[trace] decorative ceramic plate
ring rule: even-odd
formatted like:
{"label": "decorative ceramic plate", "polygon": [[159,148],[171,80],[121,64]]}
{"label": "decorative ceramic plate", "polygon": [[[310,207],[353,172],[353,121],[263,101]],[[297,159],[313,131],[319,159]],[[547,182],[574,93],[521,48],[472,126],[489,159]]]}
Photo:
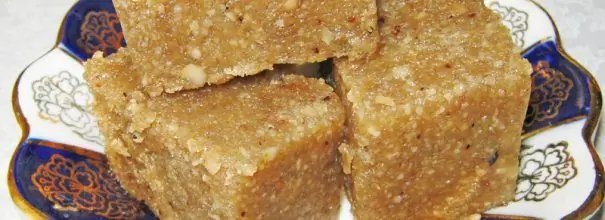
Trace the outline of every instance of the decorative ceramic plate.
{"label": "decorative ceramic plate", "polygon": [[[98,50],[111,54],[125,44],[120,24],[110,0],[80,0],[68,12],[60,28],[57,44],[53,49],[27,67],[20,76],[14,88],[13,97],[13,109],[23,131],[23,138],[14,153],[9,170],[8,182],[11,195],[15,203],[28,215],[35,218],[70,219],[152,219],[156,218],[144,204],[129,197],[109,170],[103,152],[103,140],[95,119],[90,112],[93,98],[86,83],[82,77],[83,70],[82,63]],[[528,59],[533,65],[531,98],[523,130],[524,140],[520,150],[520,169],[515,199],[508,206],[496,208],[482,214],[484,219],[529,219],[533,218],[556,219],[573,219],[589,217],[597,211],[604,198],[603,166],[593,147],[593,135],[598,121],[602,103],[600,90],[592,75],[564,52],[555,27],[550,17],[539,5],[529,0],[486,0],[487,6],[502,15],[504,24],[509,27],[515,43],[522,51],[520,55]],[[351,219],[346,202],[343,206],[342,219]]]}

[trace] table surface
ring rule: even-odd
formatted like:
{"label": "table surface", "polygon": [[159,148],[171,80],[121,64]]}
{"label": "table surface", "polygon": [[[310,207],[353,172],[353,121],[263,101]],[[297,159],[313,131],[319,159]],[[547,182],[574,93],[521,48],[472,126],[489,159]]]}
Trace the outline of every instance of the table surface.
{"label": "table surface", "polygon": [[[0,42],[4,42],[0,50],[0,63],[1,73],[0,80],[0,132],[0,203],[2,207],[0,214],[0,219],[14,219],[20,212],[15,206],[5,207],[4,204],[12,204],[7,188],[6,180],[7,170],[11,155],[21,136],[21,131],[14,118],[11,101],[12,88],[16,78],[23,68],[52,47],[55,41],[57,31],[65,13],[75,1],[71,0],[4,0],[0,5],[0,30],[4,30],[0,33]],[[605,85],[605,42],[602,38],[605,34],[605,1],[601,0],[538,0],[549,12],[555,20],[560,32],[565,50],[595,75],[601,85]],[[605,140],[597,141],[600,154],[605,156]],[[597,137],[603,137],[605,129],[601,129]]]}

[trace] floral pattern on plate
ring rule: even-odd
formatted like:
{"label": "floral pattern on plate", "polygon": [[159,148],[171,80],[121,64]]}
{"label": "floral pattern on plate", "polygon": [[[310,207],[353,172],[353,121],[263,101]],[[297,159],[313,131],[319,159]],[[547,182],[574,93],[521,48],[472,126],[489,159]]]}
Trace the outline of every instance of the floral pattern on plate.
{"label": "floral pattern on plate", "polygon": [[93,97],[87,84],[75,77],[67,71],[62,71],[54,75],[45,76],[40,79],[33,82],[32,87],[34,94],[34,99],[40,112],[40,118],[63,123],[82,138],[99,144],[103,144],[103,138],[97,125],[97,121],[91,113],[91,108]]}
{"label": "floral pattern on plate", "polygon": [[574,161],[567,150],[568,148],[568,143],[564,141],[554,144],[550,144],[543,149],[528,145],[522,145],[520,155],[520,173],[517,182],[517,187],[515,199],[517,201],[523,200],[530,201],[542,201],[551,193],[560,188],[564,187],[568,181],[575,177],[577,170],[574,165]]}
{"label": "floral pattern on plate", "polygon": [[46,163],[39,166],[31,176],[31,179],[36,189],[46,198],[54,204],[54,208],[58,210],[91,212],[99,216],[108,217],[117,217],[130,219],[142,216],[144,213],[137,211],[140,204],[134,201],[128,197],[126,192],[121,188],[115,177],[109,170],[107,164],[102,161],[88,159],[77,162],[59,154],[52,154],[50,160]]}
{"label": "floral pattern on plate", "polygon": [[[23,129],[24,138],[15,151],[9,170],[9,189],[14,200],[26,213],[38,218],[75,219],[155,219],[153,213],[142,203],[129,197],[109,170],[104,155],[81,146],[72,146],[74,138],[82,139],[86,145],[102,145],[103,140],[90,109],[93,98],[85,82],[81,78],[82,71],[81,63],[92,56],[95,51],[111,54],[126,44],[111,0],[79,0],[67,14],[61,30],[59,45],[43,58],[60,56],[75,60],[80,63],[78,68],[66,68],[66,62],[35,62],[25,71],[15,90],[33,94],[29,96],[15,95],[16,115]],[[480,215],[483,219],[584,218],[594,213],[603,200],[604,193],[602,177],[604,173],[602,165],[594,150],[591,137],[595,129],[601,108],[601,93],[593,77],[561,49],[553,27],[547,13],[531,0],[486,0],[486,5],[501,15],[517,46],[524,49],[522,55],[532,63],[532,95],[523,131],[524,138],[520,158],[520,170],[515,200],[506,206],[493,209]],[[59,131],[39,129],[49,121],[67,128]],[[566,196],[575,197],[573,207],[557,201]],[[49,71],[39,65],[50,65],[58,71]],[[37,139],[41,133],[46,134],[44,139]]]}
{"label": "floral pattern on plate", "polygon": [[522,49],[525,45],[525,41],[524,38],[525,34],[528,29],[528,13],[522,10],[516,8],[512,6],[506,6],[502,5],[498,2],[494,2],[488,6],[489,8],[499,13],[502,18],[503,22],[511,31],[511,35],[516,46]]}

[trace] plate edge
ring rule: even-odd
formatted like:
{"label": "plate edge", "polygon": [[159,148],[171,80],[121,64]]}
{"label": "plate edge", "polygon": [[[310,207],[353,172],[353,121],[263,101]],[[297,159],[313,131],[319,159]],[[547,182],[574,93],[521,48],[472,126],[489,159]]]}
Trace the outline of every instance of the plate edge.
{"label": "plate edge", "polygon": [[19,94],[18,89],[23,75],[29,68],[51,52],[56,49],[60,49],[64,51],[60,46],[64,33],[63,29],[64,29],[68,14],[73,10],[77,3],[77,2],[70,6],[64,15],[61,23],[57,31],[55,42],[52,47],[26,66],[18,75],[13,86],[11,100],[13,114],[21,130],[21,137],[15,148],[11,157],[9,167],[8,165],[7,180],[8,190],[11,198],[19,209],[27,216],[32,219],[47,219],[50,217],[43,213],[26,200],[23,197],[17,188],[16,181],[14,178],[14,163],[20,148],[29,137],[30,127],[26,119],[23,115],[19,101],[18,94]]}
{"label": "plate edge", "polygon": [[[594,188],[589,197],[580,207],[564,217],[563,219],[568,219],[585,218],[596,212],[601,205],[605,196],[605,182],[602,180],[605,173],[604,169],[593,142],[592,137],[598,125],[602,108],[602,93],[593,73],[589,71],[564,50],[563,45],[558,28],[553,18],[547,10],[535,0],[528,0],[542,10],[548,17],[554,29],[556,46],[557,50],[562,56],[580,69],[586,76],[590,85],[591,107],[591,111],[582,130],[582,136],[591,154],[595,166],[596,176]],[[8,183],[9,193],[12,199],[15,203],[25,214],[34,219],[45,219],[49,217],[37,209],[24,199],[17,189],[15,180],[13,177],[14,161],[20,148],[25,142],[29,136],[30,129],[27,120],[22,113],[18,98],[18,86],[23,75],[26,70],[42,58],[55,49],[60,49],[73,58],[73,55],[60,46],[64,31],[67,16],[78,3],[77,1],[66,12],[59,28],[55,43],[53,47],[28,65],[24,69],[18,76],[12,90],[12,107],[13,113],[21,129],[22,135],[12,155],[8,169]],[[80,59],[74,59],[81,63]]]}

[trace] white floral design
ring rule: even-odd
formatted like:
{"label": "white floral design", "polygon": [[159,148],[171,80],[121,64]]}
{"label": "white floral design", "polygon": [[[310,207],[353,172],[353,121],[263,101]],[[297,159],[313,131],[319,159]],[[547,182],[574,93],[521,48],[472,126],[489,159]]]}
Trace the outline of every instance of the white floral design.
{"label": "white floral design", "polygon": [[537,148],[527,145],[522,146],[520,154],[520,173],[517,183],[517,187],[515,199],[517,201],[523,200],[530,201],[541,201],[547,198],[547,196],[556,190],[565,186],[568,182],[576,176],[577,171],[574,165],[574,161],[567,151],[568,143],[564,141],[556,144],[549,144],[546,148],[542,149]]}
{"label": "white floral design", "polygon": [[[600,85],[605,85],[605,41],[602,39],[605,34],[605,23],[603,19],[605,12],[605,1],[601,0],[555,0],[553,1],[539,1],[539,4],[543,6],[552,16],[556,24],[559,31],[558,39],[560,38],[562,45],[567,53],[590,71],[597,79]],[[601,158],[605,158],[605,138],[596,138],[596,146]],[[605,137],[605,129],[598,129],[595,137]],[[605,120],[600,120],[599,127],[605,127]],[[601,114],[605,114],[605,108]]]}
{"label": "white floral design", "polygon": [[493,2],[489,8],[494,11],[500,14],[502,18],[502,23],[510,29],[510,33],[516,46],[522,49],[525,44],[524,39],[525,33],[528,29],[528,14],[525,12],[520,10],[513,7],[508,7],[501,5],[497,2]]}
{"label": "white floral design", "polygon": [[55,122],[61,122],[71,129],[75,133],[84,139],[99,144],[103,144],[103,138],[97,125],[96,119],[90,114],[93,97],[90,92],[89,88],[85,82],[83,82],[66,71],[62,71],[57,74],[52,76],[45,76],[40,79],[33,82],[32,87],[34,94],[34,101],[36,102],[39,112],[41,118]]}

